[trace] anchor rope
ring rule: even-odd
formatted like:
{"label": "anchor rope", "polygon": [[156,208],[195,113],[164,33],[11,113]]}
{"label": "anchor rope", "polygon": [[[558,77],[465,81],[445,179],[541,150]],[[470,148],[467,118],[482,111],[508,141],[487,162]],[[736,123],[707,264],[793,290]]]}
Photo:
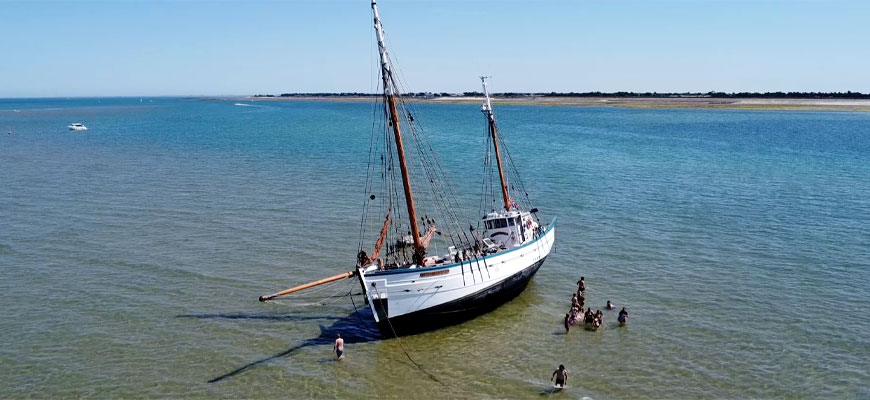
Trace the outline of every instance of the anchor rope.
{"label": "anchor rope", "polygon": [[[410,354],[406,351],[389,318],[388,318],[386,310],[385,311],[381,305],[380,308],[384,312],[384,316],[396,340],[405,356],[410,360],[412,364],[434,381],[444,386],[448,386],[426,370],[412,358]],[[379,298],[381,297],[377,288],[377,286],[373,284],[372,286],[375,290]]]}

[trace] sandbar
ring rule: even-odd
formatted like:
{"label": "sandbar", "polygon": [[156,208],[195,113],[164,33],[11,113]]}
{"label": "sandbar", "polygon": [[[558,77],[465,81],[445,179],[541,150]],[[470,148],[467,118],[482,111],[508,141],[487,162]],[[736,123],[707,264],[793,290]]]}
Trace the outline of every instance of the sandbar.
{"label": "sandbar", "polygon": [[[496,96],[492,100],[494,104],[511,105],[559,106],[603,107],[642,108],[703,109],[777,110],[838,111],[870,112],[870,99],[808,99],[786,98],[741,98],[737,99],[702,97],[578,97],[560,96]],[[379,97],[359,96],[293,96],[291,97],[235,97],[209,98],[205,100],[260,101],[327,101],[350,102],[370,102],[379,100]],[[465,104],[478,104],[484,101],[482,97],[451,96],[447,97],[407,97],[406,101],[418,103]]]}

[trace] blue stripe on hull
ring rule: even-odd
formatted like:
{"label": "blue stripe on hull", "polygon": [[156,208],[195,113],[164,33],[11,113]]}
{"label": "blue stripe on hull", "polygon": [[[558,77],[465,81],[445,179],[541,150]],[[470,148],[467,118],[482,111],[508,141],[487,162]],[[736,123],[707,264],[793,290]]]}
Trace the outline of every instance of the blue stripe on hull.
{"label": "blue stripe on hull", "polygon": [[464,297],[433,307],[389,319],[389,324],[383,319],[378,325],[382,337],[394,337],[393,329],[398,336],[402,336],[419,333],[457,324],[491,311],[520,294],[546,259],[545,257],[532,265],[507,278],[500,283]]}

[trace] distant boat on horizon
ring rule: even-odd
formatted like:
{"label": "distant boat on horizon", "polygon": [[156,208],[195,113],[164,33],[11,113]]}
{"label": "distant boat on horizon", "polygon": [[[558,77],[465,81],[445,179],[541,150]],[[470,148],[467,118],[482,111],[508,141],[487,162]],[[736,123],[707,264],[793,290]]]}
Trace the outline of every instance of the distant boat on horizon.
{"label": "distant boat on horizon", "polygon": [[68,129],[75,131],[84,131],[89,129],[84,125],[80,123],[73,123],[67,127],[70,128]]}

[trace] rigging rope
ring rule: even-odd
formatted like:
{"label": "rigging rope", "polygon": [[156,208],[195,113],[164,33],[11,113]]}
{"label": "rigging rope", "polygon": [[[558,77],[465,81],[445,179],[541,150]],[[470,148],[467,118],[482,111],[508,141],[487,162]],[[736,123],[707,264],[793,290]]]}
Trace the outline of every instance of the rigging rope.
{"label": "rigging rope", "polygon": [[[447,179],[442,165],[420,124],[414,105],[409,103],[401,96],[403,83],[402,74],[393,58],[393,54],[389,52],[388,67],[379,85],[383,91],[378,107],[373,107],[373,115],[379,107],[384,117],[378,133],[377,126],[373,121],[366,181],[366,198],[364,208],[364,215],[361,219],[359,251],[367,250],[369,246],[365,238],[369,225],[374,226],[373,218],[379,219],[392,212],[386,243],[386,250],[383,254],[387,264],[403,265],[409,261],[408,247],[403,240],[409,230],[407,218],[401,214],[404,203],[401,179],[395,167],[397,161],[391,124],[388,92],[396,104],[396,115],[402,136],[414,143],[406,145],[406,165],[413,182],[415,204],[419,217],[418,223],[422,222],[421,234],[434,225],[442,239],[431,241],[433,250],[438,250],[439,240],[453,245],[459,250],[472,247],[473,239],[469,239],[457,212],[461,209],[457,194]],[[381,196],[380,211],[376,214],[371,206],[375,190],[376,163],[380,165],[381,188],[385,195]]]}
{"label": "rigging rope", "polygon": [[[415,366],[422,372],[434,381],[442,385],[447,386],[446,384],[441,381],[436,377],[427,371],[413,359],[404,347],[391,322],[382,306],[381,305],[381,310],[384,314],[384,318],[386,319],[389,326],[394,336],[402,351],[405,355],[411,362]],[[372,286],[375,290],[377,295],[380,299],[380,295],[378,291],[377,286],[373,284]]]}
{"label": "rigging rope", "polygon": [[[510,190],[510,196],[518,205],[522,205],[527,210],[533,209],[533,204],[529,196],[524,183],[520,176],[519,171],[508,147],[505,142],[504,136],[498,127],[497,121],[493,120],[493,125],[499,145],[503,155],[502,162],[504,167],[506,184]],[[492,159],[492,136],[487,122],[486,136],[487,152],[484,163],[485,182],[488,177],[489,185],[489,192],[484,191],[482,196],[481,203],[493,204],[492,211],[501,207],[495,206],[496,200],[496,184],[500,184],[500,182],[495,182]],[[540,221],[535,213],[534,217],[540,224]],[[480,210],[485,213],[487,210]]]}

